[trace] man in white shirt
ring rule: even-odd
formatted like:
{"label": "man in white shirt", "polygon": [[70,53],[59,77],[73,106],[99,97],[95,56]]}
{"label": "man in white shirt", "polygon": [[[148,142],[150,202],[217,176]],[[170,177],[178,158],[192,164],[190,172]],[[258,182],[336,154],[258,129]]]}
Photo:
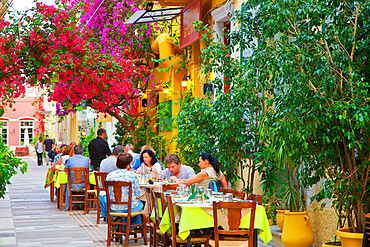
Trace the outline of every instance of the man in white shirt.
{"label": "man in white shirt", "polygon": [[129,144],[126,145],[125,148],[126,153],[130,154],[132,156],[132,160],[131,165],[133,166],[135,164],[136,160],[140,158],[140,154],[135,153],[134,151],[134,147],[133,145],[129,143]]}
{"label": "man in white shirt", "polygon": [[163,172],[162,170],[161,176],[162,180],[167,179],[169,179],[175,182],[179,182],[178,181],[183,179],[187,179],[195,175],[194,169],[192,167],[184,165],[181,164],[180,161],[179,157],[175,154],[170,154],[165,158],[165,162],[168,168],[166,168]]}
{"label": "man in white shirt", "polygon": [[117,170],[116,164],[117,160],[117,158],[121,153],[125,153],[125,149],[122,146],[118,145],[119,146],[115,146],[110,156],[102,160],[100,164],[100,172],[111,172]]}

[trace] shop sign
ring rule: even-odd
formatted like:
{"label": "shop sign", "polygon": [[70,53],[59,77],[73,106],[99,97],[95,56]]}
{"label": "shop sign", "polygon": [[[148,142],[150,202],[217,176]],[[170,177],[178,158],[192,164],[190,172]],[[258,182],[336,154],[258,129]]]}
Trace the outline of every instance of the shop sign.
{"label": "shop sign", "polygon": [[201,34],[195,30],[194,22],[202,20],[201,19],[201,14],[202,4],[201,0],[194,0],[184,8],[181,12],[181,21],[180,42],[180,49],[182,49],[190,45],[199,39]]}

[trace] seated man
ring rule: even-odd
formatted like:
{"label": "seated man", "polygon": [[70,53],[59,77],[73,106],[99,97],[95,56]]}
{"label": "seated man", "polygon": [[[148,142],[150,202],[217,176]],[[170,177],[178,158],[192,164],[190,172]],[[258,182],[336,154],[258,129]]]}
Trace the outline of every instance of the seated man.
{"label": "seated man", "polygon": [[58,145],[56,151],[56,155],[54,157],[52,161],[52,165],[54,165],[62,156],[62,152],[64,148],[67,145],[63,144],[59,146]]}
{"label": "seated man", "polygon": [[[68,168],[85,167],[89,168],[89,159],[86,157],[82,156],[83,150],[82,146],[81,145],[77,145],[73,147],[75,155],[67,159],[65,166],[66,170]],[[65,192],[65,211],[69,211],[69,194],[70,192],[67,184]],[[85,188],[85,184],[83,183],[74,183],[71,185],[71,189],[79,191]],[[71,181],[76,181],[75,174],[71,172]]]}
{"label": "seated man", "polygon": [[180,161],[179,157],[175,154],[170,154],[165,158],[165,162],[168,168],[163,171],[162,170],[161,176],[162,180],[167,179],[169,179],[175,182],[178,182],[183,179],[187,179],[195,175],[194,169],[192,167],[184,165],[181,164]]}
{"label": "seated man", "polygon": [[[137,175],[133,172],[129,170],[132,159],[131,155],[127,153],[123,153],[118,156],[116,165],[118,169],[108,174],[106,181],[115,181],[132,182],[132,199],[131,212],[139,212],[143,210],[144,206],[142,202],[138,199],[141,195],[141,191],[139,185],[139,181]],[[103,217],[107,217],[107,202],[106,195],[99,195],[99,199],[101,207],[101,214]],[[121,212],[126,213],[128,205],[112,205],[111,210],[113,212]],[[122,201],[128,201],[129,192],[127,187],[122,190]],[[131,225],[137,224],[141,224],[141,219],[139,215],[131,218]],[[114,199],[113,189],[109,188],[110,195],[110,199]],[[126,222],[126,218],[124,218],[122,222]]]}
{"label": "seated man", "polygon": [[116,146],[115,146],[110,156],[102,160],[100,164],[100,172],[110,172],[114,171],[118,169],[116,165],[117,160],[117,156],[122,153],[125,153],[125,151],[123,147],[119,145],[118,145]]}

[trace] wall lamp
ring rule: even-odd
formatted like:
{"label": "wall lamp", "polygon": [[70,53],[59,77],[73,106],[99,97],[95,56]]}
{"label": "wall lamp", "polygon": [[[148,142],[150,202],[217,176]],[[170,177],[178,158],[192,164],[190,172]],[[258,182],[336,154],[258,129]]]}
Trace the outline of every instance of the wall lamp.
{"label": "wall lamp", "polygon": [[183,80],[182,78],[181,83],[182,87],[187,87],[188,83],[188,80],[190,80],[190,76],[188,76],[184,75]]}
{"label": "wall lamp", "polygon": [[154,4],[153,2],[149,1],[148,1],[146,5],[146,8],[145,8],[147,12],[148,12],[152,11]]}

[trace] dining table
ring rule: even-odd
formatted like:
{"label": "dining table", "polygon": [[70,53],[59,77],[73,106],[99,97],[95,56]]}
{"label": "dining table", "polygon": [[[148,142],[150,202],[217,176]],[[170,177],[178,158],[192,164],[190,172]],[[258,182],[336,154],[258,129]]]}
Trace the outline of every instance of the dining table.
{"label": "dining table", "polygon": [[[214,227],[214,222],[212,201],[220,201],[223,199],[211,196],[210,199],[203,202],[198,202],[193,200],[189,200],[185,197],[177,196],[175,195],[172,199],[174,204],[175,220],[178,227],[178,236],[183,240],[188,240],[188,246],[190,243],[190,231],[195,230],[199,230]],[[264,206],[258,204],[256,208],[254,227],[255,235],[254,233],[255,245],[253,246],[257,246],[257,234],[265,244],[272,240],[272,235],[266,213]],[[168,208],[166,208],[158,227],[164,234],[171,229],[170,218]],[[240,228],[248,229],[250,226],[250,209],[242,209],[242,217],[240,225]],[[223,211],[219,209],[218,214],[219,223],[224,229],[228,229],[227,218],[227,214]],[[150,217],[155,223],[155,210],[153,210]],[[161,207],[160,203],[158,207]]]}

